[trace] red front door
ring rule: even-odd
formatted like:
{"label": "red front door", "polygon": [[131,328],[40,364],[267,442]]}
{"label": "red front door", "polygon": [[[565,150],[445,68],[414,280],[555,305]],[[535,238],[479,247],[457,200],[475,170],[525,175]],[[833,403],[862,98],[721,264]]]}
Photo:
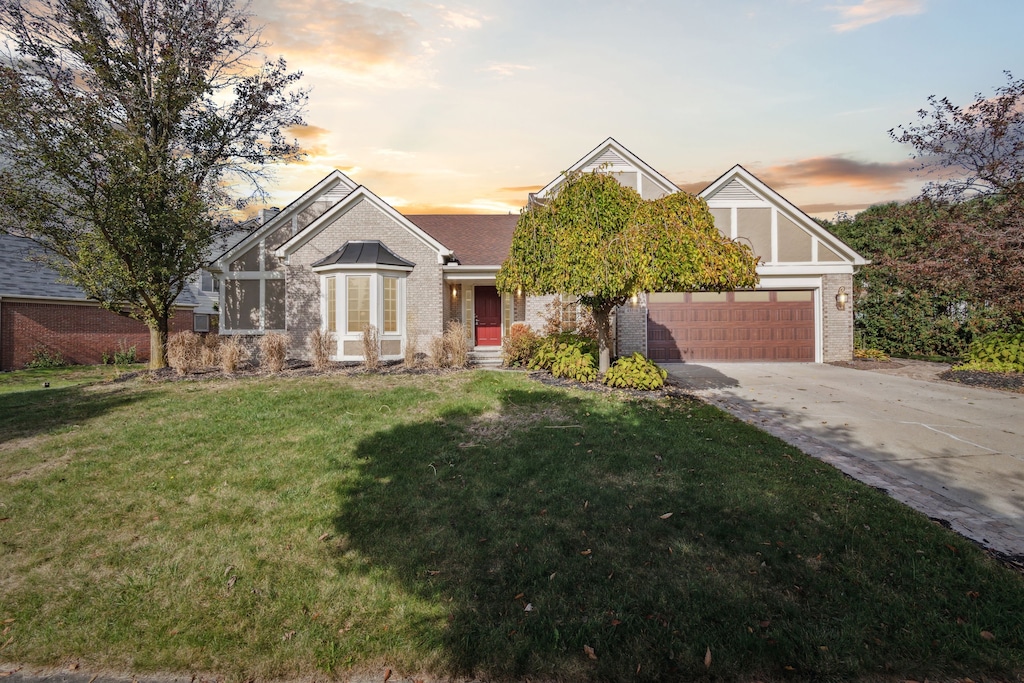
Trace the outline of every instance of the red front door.
{"label": "red front door", "polygon": [[501,300],[496,288],[492,286],[475,286],[475,330],[477,346],[501,346]]}

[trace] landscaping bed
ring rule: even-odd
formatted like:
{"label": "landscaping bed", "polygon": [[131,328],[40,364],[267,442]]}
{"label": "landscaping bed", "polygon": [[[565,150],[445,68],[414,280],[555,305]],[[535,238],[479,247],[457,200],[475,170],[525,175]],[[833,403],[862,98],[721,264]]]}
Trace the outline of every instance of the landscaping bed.
{"label": "landscaping bed", "polygon": [[163,671],[227,680],[364,677],[396,680],[468,677],[491,680],[796,680],[1018,678],[1024,670],[1024,581],[968,542],[895,501],[714,408],[682,394],[647,400],[616,390],[580,391],[506,372],[366,373],[355,369],[305,377],[295,367],[283,375],[150,383],[144,379],[43,389],[35,376],[19,388],[10,377],[0,406],[0,661],[141,674]]}
{"label": "landscaping bed", "polygon": [[938,377],[943,380],[971,386],[1009,391],[1019,393],[1024,393],[1024,373],[1003,373],[966,370],[952,370],[941,373]]}

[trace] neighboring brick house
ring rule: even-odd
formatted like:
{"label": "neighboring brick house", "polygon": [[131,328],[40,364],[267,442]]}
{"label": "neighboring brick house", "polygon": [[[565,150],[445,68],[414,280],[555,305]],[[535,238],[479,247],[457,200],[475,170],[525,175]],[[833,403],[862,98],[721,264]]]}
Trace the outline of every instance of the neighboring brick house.
{"label": "neighboring brick house", "polygon": [[[38,354],[57,355],[72,364],[99,364],[104,355],[111,356],[117,350],[135,347],[139,360],[148,360],[150,339],[148,328],[143,323],[103,309],[94,301],[89,300],[79,288],[61,281],[57,273],[33,258],[39,254],[39,248],[28,239],[0,233],[0,371],[21,369]],[[171,322],[171,332],[192,329],[195,300],[186,291],[179,300],[179,306]]]}
{"label": "neighboring brick house", "polygon": [[[220,281],[221,334],[251,336],[275,330],[290,335],[290,355],[309,358],[308,334],[317,328],[336,334],[335,359],[353,361],[362,359],[362,331],[368,323],[379,329],[382,359],[402,358],[409,344],[423,351],[449,320],[460,321],[473,348],[498,348],[516,321],[542,328],[545,306],[553,299],[496,291],[495,276],[509,249],[517,215],[403,215],[368,189],[336,170],[213,262],[209,269]],[[748,242],[760,258],[758,289],[751,291],[640,294],[616,312],[616,349],[620,355],[638,350],[661,362],[754,360],[824,362],[851,358],[853,347],[852,286],[853,271],[866,260],[740,166],[735,166],[702,192],[722,234]],[[651,200],[680,189],[610,137],[568,170],[607,172]],[[564,176],[559,176],[534,196],[531,202],[556,192]]]}

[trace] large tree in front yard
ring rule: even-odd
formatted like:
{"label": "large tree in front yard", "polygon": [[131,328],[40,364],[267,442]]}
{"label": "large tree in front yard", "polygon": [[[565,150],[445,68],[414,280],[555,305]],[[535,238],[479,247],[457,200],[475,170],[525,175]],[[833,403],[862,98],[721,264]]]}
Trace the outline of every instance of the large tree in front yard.
{"label": "large tree in front yard", "polygon": [[299,74],[289,73],[283,61],[269,62],[258,55],[261,43],[248,13],[229,0],[0,0],[0,32],[7,49],[0,57],[0,212],[0,229],[29,237],[43,248],[48,264],[108,310],[143,321],[151,329],[151,368],[164,367],[169,317],[187,280],[200,266],[221,225],[219,210],[237,200],[236,183],[246,181],[245,195],[259,191],[264,164],[297,156],[298,147],[283,136],[287,127],[300,124],[306,93],[292,89]]}
{"label": "large tree in front yard", "polygon": [[726,238],[714,227],[714,221],[704,201],[681,191],[657,200],[643,200],[635,190],[623,186],[608,173],[569,173],[555,196],[532,204],[523,211],[515,229],[510,254],[498,272],[497,287],[504,292],[520,288],[529,295],[566,294],[575,296],[592,311],[597,325],[600,354],[599,369],[604,373],[610,365],[610,316],[614,308],[625,303],[634,293],[702,290],[719,291],[755,287],[757,258],[748,246]]}

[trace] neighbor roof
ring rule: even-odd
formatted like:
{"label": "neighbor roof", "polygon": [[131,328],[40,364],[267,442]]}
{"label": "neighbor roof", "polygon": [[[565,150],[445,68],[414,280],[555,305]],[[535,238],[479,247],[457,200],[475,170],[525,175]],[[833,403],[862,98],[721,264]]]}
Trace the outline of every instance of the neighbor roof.
{"label": "neighbor roof", "polygon": [[414,268],[414,264],[396,255],[381,242],[375,241],[350,241],[328,256],[312,264],[313,268],[331,265],[379,265]]}
{"label": "neighbor roof", "polygon": [[[29,239],[6,234],[0,234],[0,296],[77,301],[85,301],[89,300],[83,291],[75,285],[62,282],[58,273],[45,264],[33,259],[43,255],[42,249]],[[178,296],[176,304],[182,306],[194,306],[197,302],[186,287]]]}
{"label": "neighbor roof", "polygon": [[405,217],[452,251],[456,259],[463,265],[486,266],[499,266],[505,261],[510,251],[513,233],[519,217],[517,214],[497,215],[480,215],[457,214],[453,215],[409,215]]}

